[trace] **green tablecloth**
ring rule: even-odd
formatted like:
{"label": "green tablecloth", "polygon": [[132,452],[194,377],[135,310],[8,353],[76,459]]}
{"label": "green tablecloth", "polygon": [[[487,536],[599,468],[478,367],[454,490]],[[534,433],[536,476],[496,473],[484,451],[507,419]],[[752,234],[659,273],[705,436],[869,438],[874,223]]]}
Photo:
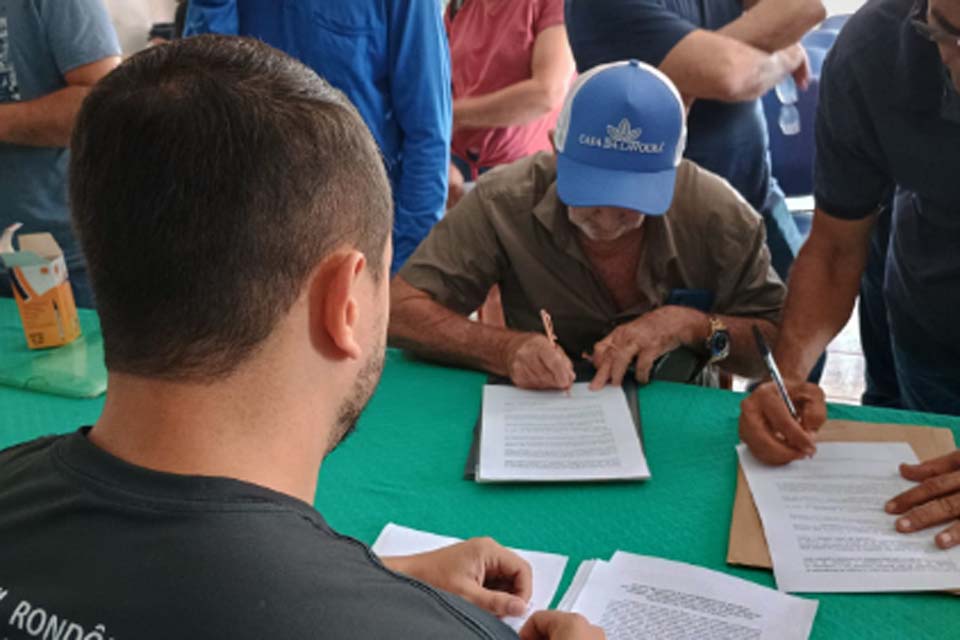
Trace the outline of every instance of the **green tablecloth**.
{"label": "green tablecloth", "polygon": [[[32,350],[28,348],[15,303],[12,299],[0,298],[0,386],[5,386],[32,390],[75,398],[94,398],[103,394],[106,388],[107,373],[103,363],[103,349],[99,323],[96,314],[90,310],[78,310],[83,334],[73,342],[60,348]],[[7,277],[0,271],[0,278]]]}
{"label": "green tablecloth", "polygon": [[[666,383],[654,383],[639,392],[646,451],[654,478],[643,484],[518,486],[474,484],[460,479],[479,405],[483,374],[427,365],[390,350],[382,383],[354,435],[329,457],[322,469],[316,505],[334,528],[370,543],[388,521],[461,538],[487,534],[510,546],[561,553],[572,558],[558,596],[563,593],[581,559],[608,558],[617,549],[692,563],[773,587],[771,572],[729,567],[725,563],[730,515],[735,486],[738,394]],[[812,637],[821,639],[950,638],[960,637],[960,599],[942,594],[869,595],[815,595],[821,602]],[[95,420],[103,400],[71,400],[0,387],[0,447],[45,434],[67,432]],[[831,418],[950,426],[960,436],[960,418],[837,405],[830,408]]]}

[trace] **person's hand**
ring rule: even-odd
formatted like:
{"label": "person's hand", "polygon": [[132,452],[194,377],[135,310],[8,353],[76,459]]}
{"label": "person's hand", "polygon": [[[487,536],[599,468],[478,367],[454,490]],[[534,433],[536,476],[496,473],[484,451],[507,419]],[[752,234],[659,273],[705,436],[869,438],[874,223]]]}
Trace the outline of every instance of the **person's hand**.
{"label": "person's hand", "polygon": [[787,391],[800,417],[799,422],[792,417],[776,385],[770,380],[758,386],[742,403],[739,424],[740,438],[757,458],[770,465],[782,465],[804,457],[811,456],[816,452],[814,434],[826,420],[827,415],[824,392],[818,386],[808,382],[784,381]]}
{"label": "person's hand", "polygon": [[500,545],[491,538],[475,538],[430,552],[408,556],[384,558],[383,563],[392,569],[411,576],[436,588],[458,595],[471,603],[500,617],[524,615],[532,592],[532,571],[530,565],[518,555]]}
{"label": "person's hand", "polygon": [[793,79],[798,89],[804,91],[809,88],[811,73],[809,57],[804,47],[799,43],[793,46],[799,50],[798,56],[800,60],[799,64],[792,72]]}
{"label": "person's hand", "polygon": [[806,51],[800,43],[797,43],[778,51],[774,54],[779,60],[783,70],[792,75],[796,84],[799,89],[804,90],[808,87],[810,74],[809,61]]}
{"label": "person's hand", "polygon": [[516,387],[527,389],[569,389],[574,382],[576,377],[572,363],[563,351],[542,334],[524,333],[513,338],[507,345],[505,361],[505,368],[511,380]]}
{"label": "person's hand", "polygon": [[521,629],[519,633],[520,640],[605,640],[606,636],[601,628],[591,624],[580,614],[546,610],[534,613],[527,621]]}
{"label": "person's hand", "polygon": [[910,464],[901,464],[900,469],[902,477],[920,484],[890,500],[885,507],[888,513],[902,515],[896,522],[896,529],[902,533],[914,532],[928,527],[953,521],[951,525],[935,536],[935,542],[942,549],[948,549],[960,544],[960,474],[960,449],[946,455],[914,465]]}
{"label": "person's hand", "polygon": [[465,178],[456,166],[451,161],[448,168],[448,196],[446,205],[446,209],[452,209],[458,203],[465,193]]}
{"label": "person's hand", "polygon": [[681,317],[684,311],[671,306],[666,306],[646,314],[628,323],[621,325],[594,346],[592,360],[597,372],[590,385],[591,390],[599,390],[607,384],[620,386],[631,362],[635,362],[635,376],[638,382],[644,383],[648,382],[653,363],[657,358],[681,345],[679,328],[683,323]]}

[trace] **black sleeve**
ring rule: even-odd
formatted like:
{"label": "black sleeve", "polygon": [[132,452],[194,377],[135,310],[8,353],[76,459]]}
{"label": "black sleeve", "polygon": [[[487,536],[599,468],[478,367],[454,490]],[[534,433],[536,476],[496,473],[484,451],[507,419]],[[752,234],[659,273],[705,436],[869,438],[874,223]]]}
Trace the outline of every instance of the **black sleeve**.
{"label": "black sleeve", "polygon": [[839,48],[835,48],[826,59],[821,78],[818,109],[815,128],[816,156],[814,175],[814,192],[817,208],[834,217],[853,220],[864,218],[874,213],[892,190],[893,184],[872,119],[869,104],[864,95],[851,57],[844,54],[842,42],[838,41]]}

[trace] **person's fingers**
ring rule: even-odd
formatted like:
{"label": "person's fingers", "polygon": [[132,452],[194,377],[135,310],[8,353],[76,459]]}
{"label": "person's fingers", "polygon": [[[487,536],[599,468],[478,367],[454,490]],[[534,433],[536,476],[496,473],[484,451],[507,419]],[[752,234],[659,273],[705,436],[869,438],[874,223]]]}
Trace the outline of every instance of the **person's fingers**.
{"label": "person's fingers", "polygon": [[576,380],[576,375],[574,365],[572,361],[563,350],[560,346],[555,346],[554,350],[559,358],[561,363],[561,370],[562,374],[563,388],[568,389],[571,387]]}
{"label": "person's fingers", "polygon": [[474,604],[500,617],[522,615],[526,612],[527,602],[532,592],[532,569],[524,560],[489,537],[471,539],[453,546],[459,547],[458,557],[460,569],[455,572],[456,578],[452,591]]}
{"label": "person's fingers", "polygon": [[637,357],[635,364],[635,378],[639,384],[646,384],[649,382],[655,359],[652,352],[640,353]]}
{"label": "person's fingers", "polygon": [[825,394],[819,386],[811,383],[804,383],[800,385],[790,387],[789,392],[799,413],[802,427],[809,432],[816,432],[826,422],[827,414]]}
{"label": "person's fingers", "polygon": [[945,529],[935,536],[935,542],[939,548],[946,550],[952,548],[960,543],[960,522],[957,522]]}
{"label": "person's fingers", "polygon": [[812,456],[816,451],[815,441],[813,435],[805,430],[799,422],[794,419],[774,383],[768,382],[759,386],[754,392],[763,421],[774,436],[780,439],[779,434],[787,445],[808,456]]}
{"label": "person's fingers", "polygon": [[511,378],[513,384],[519,388],[533,390],[546,390],[558,388],[553,379],[552,372],[544,366],[538,358],[535,363],[527,363],[519,366],[515,369],[515,373]]}
{"label": "person's fingers", "polygon": [[929,478],[956,470],[960,470],[960,448],[958,450],[946,455],[931,459],[918,464],[909,464],[905,463],[900,466],[901,475],[905,478],[912,481],[921,482]]}
{"label": "person's fingers", "polygon": [[545,354],[555,355],[557,350],[545,336],[535,336],[523,344],[512,359],[509,372],[511,381],[519,388],[528,389],[549,389],[566,388],[554,381],[554,375],[552,370],[544,361]]}
{"label": "person's fingers", "polygon": [[792,73],[793,77],[798,89],[804,91],[808,89],[810,72],[809,68],[806,62],[804,62]]}
{"label": "person's fingers", "polygon": [[896,521],[895,526],[900,533],[907,533],[923,529],[933,525],[940,524],[956,518],[960,518],[960,492],[936,498],[909,510]]}
{"label": "person's fingers", "polygon": [[532,595],[533,572],[530,564],[516,553],[504,547],[491,538],[485,538],[481,540],[484,563],[484,582],[491,580],[508,585],[509,593],[527,602]]}
{"label": "person's fingers", "polygon": [[811,75],[811,69],[809,56],[804,49],[804,60],[802,66],[802,70],[801,89],[805,91],[809,88]]}
{"label": "person's fingers", "polygon": [[602,631],[592,625],[580,614],[548,610],[536,611],[527,621],[521,629],[519,633],[520,640],[592,640],[596,638],[600,639],[604,637]]}
{"label": "person's fingers", "polygon": [[612,337],[608,336],[595,344],[592,352],[592,356],[594,363],[603,358],[612,344]]}
{"label": "person's fingers", "polygon": [[544,381],[550,381],[553,388],[564,389],[568,389],[572,383],[574,376],[572,364],[560,348],[556,348],[551,345],[548,349],[541,349],[538,353],[538,357],[544,371]]}
{"label": "person's fingers", "polygon": [[741,413],[739,421],[739,434],[741,439],[758,459],[770,465],[783,465],[803,457],[803,453],[789,446],[784,439],[776,437],[775,433],[768,426],[762,413],[758,398],[751,395],[744,399],[741,404]]}
{"label": "person's fingers", "polygon": [[960,471],[957,471],[928,478],[918,485],[900,494],[889,501],[885,506],[886,512],[897,514],[902,513],[915,506],[923,504],[933,499],[960,491]]}
{"label": "person's fingers", "polygon": [[597,367],[597,372],[589,386],[590,390],[596,391],[604,387],[609,379],[612,363],[609,358],[605,358],[598,364],[596,357],[594,363]]}
{"label": "person's fingers", "polygon": [[546,629],[551,615],[559,613],[555,611],[538,611],[531,615],[521,628],[518,633],[520,640],[549,640]]}
{"label": "person's fingers", "polygon": [[498,617],[513,616],[522,616],[527,610],[527,601],[520,597],[507,592],[488,588],[472,582],[464,585],[461,595],[466,600]]}
{"label": "person's fingers", "polygon": [[634,351],[630,348],[618,349],[613,353],[610,377],[610,384],[613,386],[620,386],[634,356]]}
{"label": "person's fingers", "polygon": [[804,454],[791,447],[775,437],[766,427],[756,427],[745,424],[744,416],[741,416],[740,427],[740,438],[746,444],[753,455],[761,461],[769,465],[780,466],[803,458]]}

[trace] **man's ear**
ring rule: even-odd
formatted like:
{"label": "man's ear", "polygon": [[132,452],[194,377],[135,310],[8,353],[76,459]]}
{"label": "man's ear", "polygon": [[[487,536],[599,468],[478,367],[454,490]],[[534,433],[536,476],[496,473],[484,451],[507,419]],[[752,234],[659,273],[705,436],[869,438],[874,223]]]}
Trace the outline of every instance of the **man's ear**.
{"label": "man's ear", "polygon": [[358,251],[353,250],[330,256],[314,274],[310,283],[308,300],[309,308],[310,337],[314,348],[329,353],[330,357],[337,359],[356,359],[361,357],[362,349],[358,341],[359,313],[358,297],[362,274],[367,266],[366,257]]}

